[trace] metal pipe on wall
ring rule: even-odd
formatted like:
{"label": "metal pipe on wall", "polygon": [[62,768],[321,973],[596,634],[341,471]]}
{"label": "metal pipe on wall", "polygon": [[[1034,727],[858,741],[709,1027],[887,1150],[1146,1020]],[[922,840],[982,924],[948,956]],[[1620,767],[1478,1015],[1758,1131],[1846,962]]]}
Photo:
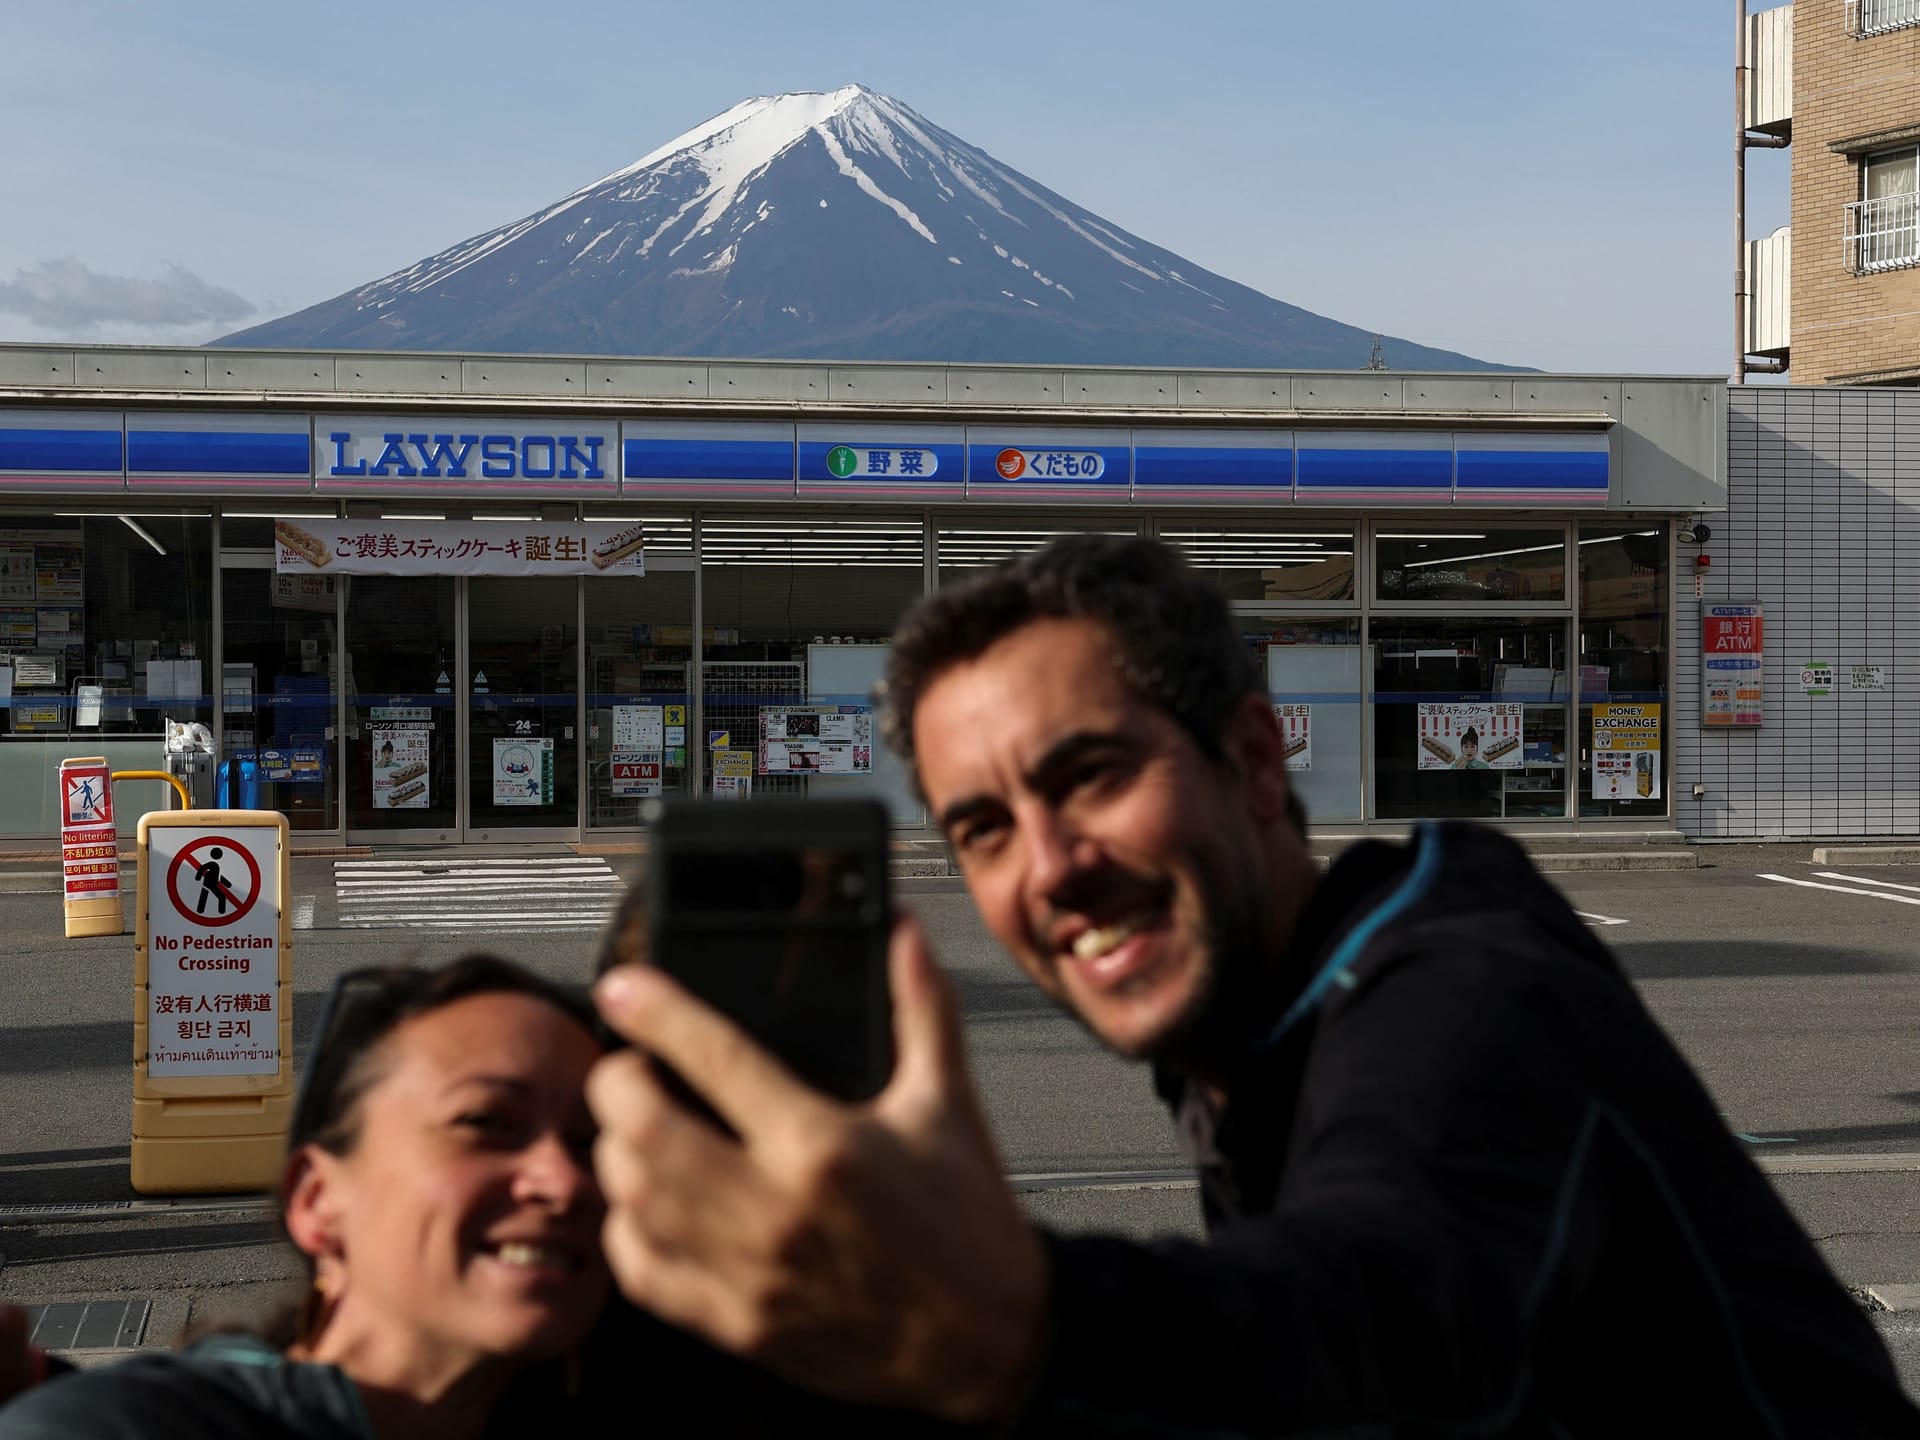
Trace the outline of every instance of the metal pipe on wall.
{"label": "metal pipe on wall", "polygon": [[1734,319],[1736,334],[1736,348],[1733,383],[1745,385],[1747,370],[1747,298],[1744,155],[1746,146],[1745,102],[1747,60],[1746,47],[1747,0],[1736,0],[1736,57],[1734,73],[1734,95],[1736,116],[1735,147],[1734,221],[1736,234]]}

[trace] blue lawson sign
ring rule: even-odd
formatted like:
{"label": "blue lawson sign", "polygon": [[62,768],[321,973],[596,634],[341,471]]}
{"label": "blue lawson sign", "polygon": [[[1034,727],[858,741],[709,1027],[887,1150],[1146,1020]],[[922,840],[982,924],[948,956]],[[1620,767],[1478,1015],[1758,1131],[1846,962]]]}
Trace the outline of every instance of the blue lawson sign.
{"label": "blue lawson sign", "polygon": [[324,417],[316,424],[315,475],[321,489],[434,490],[456,481],[464,488],[539,489],[609,493],[618,489],[616,424],[546,416],[531,423],[484,418]]}

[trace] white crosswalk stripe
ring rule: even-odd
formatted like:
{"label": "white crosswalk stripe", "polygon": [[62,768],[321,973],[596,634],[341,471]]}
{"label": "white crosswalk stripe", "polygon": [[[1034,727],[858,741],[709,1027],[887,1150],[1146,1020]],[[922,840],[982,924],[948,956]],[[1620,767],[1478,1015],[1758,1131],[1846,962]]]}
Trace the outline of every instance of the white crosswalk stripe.
{"label": "white crosswalk stripe", "polygon": [[[1759,874],[1755,878],[1793,886],[1911,905],[1920,905],[1920,894],[1895,894],[1887,892],[1894,889],[1911,891],[1917,888],[1873,879],[1830,872],[1816,872],[1826,879],[1849,881],[1847,885],[1832,884],[1769,873]],[[1858,888],[1863,885],[1885,887],[1878,889]]]}
{"label": "white crosswalk stripe", "polygon": [[598,930],[608,921],[626,885],[601,857],[579,857],[447,858],[337,860],[333,866],[339,926],[346,928],[389,928],[423,930],[461,930],[532,934]]}

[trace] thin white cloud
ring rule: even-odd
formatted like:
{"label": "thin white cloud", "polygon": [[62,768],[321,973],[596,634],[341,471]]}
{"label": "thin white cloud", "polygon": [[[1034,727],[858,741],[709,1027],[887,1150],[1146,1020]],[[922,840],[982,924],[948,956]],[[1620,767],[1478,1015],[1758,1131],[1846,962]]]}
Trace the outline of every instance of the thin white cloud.
{"label": "thin white cloud", "polygon": [[20,317],[37,329],[70,334],[89,334],[104,329],[228,326],[257,312],[258,307],[233,291],[213,284],[177,265],[167,264],[154,279],[97,273],[76,258],[47,259],[17,271],[11,281],[0,281],[0,312]]}

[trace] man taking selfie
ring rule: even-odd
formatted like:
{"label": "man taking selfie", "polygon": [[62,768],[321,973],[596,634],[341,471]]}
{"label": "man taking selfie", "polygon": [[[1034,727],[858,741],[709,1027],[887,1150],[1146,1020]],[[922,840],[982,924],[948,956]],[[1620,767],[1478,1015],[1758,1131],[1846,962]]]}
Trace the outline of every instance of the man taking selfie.
{"label": "man taking selfie", "polygon": [[1920,1435],[1878,1337],[1720,1120],[1710,1097],[1647,1013],[1616,963],[1509,839],[1466,825],[1422,825],[1408,844],[1361,843],[1322,878],[1309,853],[1269,699],[1223,599],[1157,542],[1077,536],[923,600],[898,628],[884,692],[885,724],[950,842],[984,922],[1031,979],[1113,1050],[1151,1064],[1200,1176],[1209,1243],[1040,1236],[1010,1194],[965,1068],[956,1003],[911,919],[897,926],[890,958],[897,1055],[892,1081],[873,1103],[845,1107],[803,1087],[724,1019],[657,974],[626,966],[602,984],[601,1008],[616,1028],[685,1077],[736,1132],[729,1137],[682,1106],[633,1053],[605,1060],[591,1083],[611,1264],[631,1299],[810,1388],[845,1399],[1037,1434],[1318,1433],[1614,1436],[1631,1431],[1761,1436]]}

